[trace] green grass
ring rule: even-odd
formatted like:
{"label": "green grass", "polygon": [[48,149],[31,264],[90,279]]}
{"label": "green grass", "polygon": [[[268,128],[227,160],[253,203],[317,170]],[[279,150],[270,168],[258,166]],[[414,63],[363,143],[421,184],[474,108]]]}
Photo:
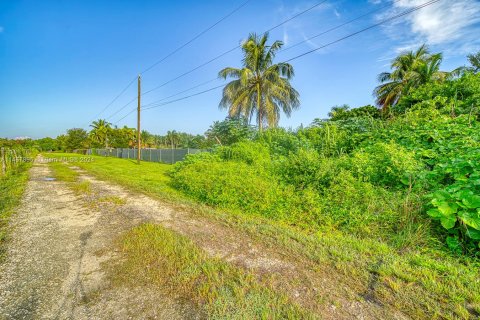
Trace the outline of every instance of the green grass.
{"label": "green grass", "polygon": [[217,210],[194,202],[171,187],[169,177],[165,174],[171,166],[154,163],[143,163],[139,166],[131,161],[113,158],[94,157],[93,163],[75,163],[100,178],[116,182],[134,191],[138,191],[167,200],[174,204],[233,226],[274,247],[279,247],[290,256],[308,260],[315,264],[317,270],[333,270],[359,295],[367,294],[373,284],[376,291],[372,294],[378,302],[388,306],[392,306],[413,318],[444,319],[474,319],[480,317],[480,265],[477,260],[466,257],[455,257],[444,251],[422,245],[413,247],[406,251],[398,249],[374,238],[368,239],[361,239],[344,232],[308,232],[260,217],[248,215],[238,211],[228,210]]}
{"label": "green grass", "polygon": [[[75,154],[55,153],[43,154],[47,157],[59,159],[62,158],[74,158],[78,160],[70,163],[71,165],[80,167],[88,171],[101,179],[112,181],[136,191],[161,197],[163,199],[175,199],[182,196],[180,192],[169,185],[170,179],[165,173],[171,168],[171,165],[161,163],[143,162],[139,165],[133,160],[115,158],[111,157],[92,156],[93,162],[81,162],[80,160],[88,156]],[[61,163],[52,162],[53,167],[61,166]]]}
{"label": "green grass", "polygon": [[119,265],[114,267],[114,281],[124,284],[137,285],[142,284],[149,285],[153,283],[180,299],[189,299],[208,319],[306,319],[314,317],[290,301],[283,295],[273,291],[266,283],[259,284],[254,275],[215,258],[210,258],[190,240],[158,225],[150,224],[145,224],[135,228],[124,235],[121,241],[120,246],[124,256]]}
{"label": "green grass", "polygon": [[70,182],[76,182],[78,178],[78,173],[64,165],[63,163],[57,162],[49,162],[48,164],[51,169],[53,170],[53,174],[56,179],[61,181]]}
{"label": "green grass", "polygon": [[18,205],[24,192],[28,178],[28,170],[31,166],[31,163],[25,163],[11,170],[4,176],[0,176],[0,260],[2,260],[4,255],[4,245],[8,237],[9,228],[8,227],[10,218]]}

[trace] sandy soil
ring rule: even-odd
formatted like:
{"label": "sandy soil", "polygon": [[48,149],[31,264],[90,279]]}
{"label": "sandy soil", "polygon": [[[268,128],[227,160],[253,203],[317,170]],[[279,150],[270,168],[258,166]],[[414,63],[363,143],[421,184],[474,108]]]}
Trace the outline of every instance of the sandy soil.
{"label": "sandy soil", "polygon": [[[118,257],[114,250],[113,242],[121,233],[142,222],[156,222],[188,237],[208,253],[254,272],[260,277],[270,277],[277,288],[289,295],[292,300],[315,312],[325,319],[407,319],[404,315],[350,290],[347,284],[331,270],[320,270],[310,262],[287,257],[280,249],[264,245],[238,230],[168,205],[150,197],[132,193],[119,186],[96,179],[76,167],[71,167],[80,173],[80,179],[90,182],[94,190],[93,195],[76,196],[63,182],[43,180],[52,175],[46,164],[36,164],[31,171],[31,177],[22,204],[13,220],[12,240],[8,247],[7,261],[0,267],[0,316],[9,319],[128,319],[132,318],[189,319],[198,317],[191,308],[152,288],[123,289],[108,283],[102,264]],[[113,196],[124,200],[121,205],[87,206],[94,198]]]}

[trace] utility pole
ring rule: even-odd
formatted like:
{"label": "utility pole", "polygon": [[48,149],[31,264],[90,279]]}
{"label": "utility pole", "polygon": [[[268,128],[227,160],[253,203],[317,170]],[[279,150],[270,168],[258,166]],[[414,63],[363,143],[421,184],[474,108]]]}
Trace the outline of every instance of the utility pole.
{"label": "utility pole", "polygon": [[141,106],[141,77],[142,76],[138,75],[138,97],[137,116],[137,164],[140,164],[141,156],[141,134],[140,130],[141,130],[140,126]]}

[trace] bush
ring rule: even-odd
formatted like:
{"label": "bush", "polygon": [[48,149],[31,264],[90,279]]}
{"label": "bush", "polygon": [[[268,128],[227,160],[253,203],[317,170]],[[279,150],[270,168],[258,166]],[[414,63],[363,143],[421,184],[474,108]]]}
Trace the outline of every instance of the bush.
{"label": "bush", "polygon": [[241,142],[235,143],[230,146],[221,147],[217,148],[216,152],[222,159],[227,160],[241,161],[247,164],[266,164],[270,162],[270,154],[267,147],[259,143],[250,141],[245,141]]}
{"label": "bush", "polygon": [[348,233],[363,237],[374,237],[389,240],[393,234],[404,227],[405,217],[402,216],[403,212],[402,207],[404,203],[403,197],[400,193],[387,191],[383,188],[374,186],[367,182],[360,181],[347,171],[343,170],[334,176],[328,189],[322,194],[321,201],[321,212],[319,225],[328,225],[333,229],[341,230]]}
{"label": "bush", "polygon": [[257,141],[265,145],[269,148],[270,153],[274,156],[287,156],[291,152],[295,152],[302,148],[306,148],[310,146],[309,142],[294,132],[288,131],[282,128],[272,128],[257,134]]}
{"label": "bush", "polygon": [[392,187],[399,187],[410,184],[413,180],[415,176],[422,168],[421,163],[415,159],[415,153],[407,150],[394,142],[385,143],[379,142],[355,152],[350,159],[350,166],[354,175],[365,181],[368,181],[374,184]]}
{"label": "bush", "polygon": [[319,194],[310,189],[298,192],[292,187],[282,185],[272,176],[264,170],[257,170],[253,167],[241,162],[226,161],[222,162],[199,161],[183,166],[172,173],[173,183],[175,187],[204,203],[230,209],[237,209],[249,214],[258,214],[270,218],[287,222],[293,225],[301,225],[305,227],[315,227],[315,216],[318,212]]}
{"label": "bush", "polygon": [[300,190],[312,188],[320,192],[321,191],[330,186],[332,180],[338,173],[344,162],[344,158],[334,158],[336,159],[322,157],[314,150],[301,149],[295,153],[290,153],[290,155],[279,160],[275,166],[275,174],[280,177],[281,181],[291,185]]}
{"label": "bush", "polygon": [[429,195],[430,200],[431,209],[427,211],[428,215],[441,223],[442,227],[448,230],[447,245],[452,251],[461,253],[470,252],[476,253],[480,245],[480,164],[478,160],[480,157],[480,149],[473,149],[467,153],[449,160],[437,166],[431,176],[436,176],[438,183],[437,190]]}

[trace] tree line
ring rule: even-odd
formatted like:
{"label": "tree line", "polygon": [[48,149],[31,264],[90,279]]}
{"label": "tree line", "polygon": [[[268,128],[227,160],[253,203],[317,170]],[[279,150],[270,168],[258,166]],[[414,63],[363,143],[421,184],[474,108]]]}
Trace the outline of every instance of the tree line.
{"label": "tree line", "polygon": [[[153,134],[145,130],[141,131],[141,144],[143,148],[210,148],[216,145],[225,145],[238,141],[239,137],[252,136],[255,132],[277,127],[282,113],[290,117],[293,111],[300,107],[300,95],[292,86],[290,82],[295,73],[292,65],[285,62],[274,63],[275,55],[284,46],[280,40],[268,45],[268,33],[260,35],[252,33],[242,45],[243,56],[241,68],[227,67],[219,71],[219,77],[225,79],[234,79],[225,85],[219,105],[219,109],[227,109],[228,114],[226,120],[214,122],[210,128],[201,136],[173,130],[163,135]],[[401,54],[391,61],[391,70],[378,75],[379,85],[373,90],[376,106],[367,106],[355,108],[345,105],[333,107],[328,115],[331,120],[340,120],[362,115],[374,118],[391,117],[419,101],[412,101],[415,95],[410,95],[414,90],[427,86],[440,86],[454,79],[463,79],[480,71],[480,52],[468,56],[469,66],[462,66],[450,71],[441,71],[442,53],[432,53],[426,44],[419,48]],[[65,151],[90,148],[134,148],[136,144],[136,129],[125,126],[117,127],[103,119],[98,119],[90,124],[90,131],[80,128],[73,128],[58,137],[19,141],[0,140],[0,145],[24,145],[36,147],[40,150]],[[456,88],[456,100],[462,100],[464,87],[469,84],[461,82],[463,87]],[[324,120],[316,118],[313,123],[319,123]],[[430,93],[432,88],[424,89]]]}

